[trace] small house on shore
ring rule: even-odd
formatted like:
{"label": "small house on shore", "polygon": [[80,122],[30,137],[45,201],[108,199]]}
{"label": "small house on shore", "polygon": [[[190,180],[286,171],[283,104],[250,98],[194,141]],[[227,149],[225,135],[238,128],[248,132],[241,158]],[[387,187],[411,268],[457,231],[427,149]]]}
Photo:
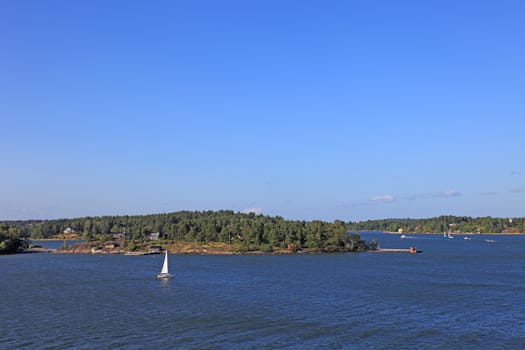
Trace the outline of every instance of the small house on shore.
{"label": "small house on shore", "polygon": [[119,243],[113,241],[109,241],[104,243],[104,248],[107,249],[114,249],[118,247],[119,245]]}
{"label": "small house on shore", "polygon": [[160,237],[160,232],[153,232],[151,233],[146,237],[151,241],[158,241]]}

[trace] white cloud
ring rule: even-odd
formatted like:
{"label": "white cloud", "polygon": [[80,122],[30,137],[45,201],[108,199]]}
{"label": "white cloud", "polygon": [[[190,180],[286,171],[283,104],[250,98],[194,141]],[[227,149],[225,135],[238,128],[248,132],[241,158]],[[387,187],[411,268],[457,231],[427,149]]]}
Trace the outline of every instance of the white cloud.
{"label": "white cloud", "polygon": [[494,191],[490,191],[488,192],[482,192],[481,195],[484,196],[496,196],[500,193]]}
{"label": "white cloud", "polygon": [[462,196],[462,193],[458,191],[453,189],[450,189],[445,191],[436,193],[430,193],[418,194],[407,196],[401,197],[401,199],[412,200],[418,200],[436,198],[449,198],[458,197]]}
{"label": "white cloud", "polygon": [[461,196],[461,193],[455,190],[451,189],[447,190],[447,191],[437,194],[436,197],[448,198]]}
{"label": "white cloud", "polygon": [[247,208],[242,211],[242,213],[246,214],[253,213],[257,215],[261,214],[262,212],[262,208]]}
{"label": "white cloud", "polygon": [[379,195],[375,196],[370,199],[368,203],[391,203],[397,201],[398,199],[403,200],[420,200],[436,198],[451,198],[458,197],[462,196],[462,193],[456,190],[452,189],[447,190],[442,192],[432,193],[427,193],[404,196],[397,198],[391,194]]}
{"label": "white cloud", "polygon": [[382,195],[376,196],[372,198],[371,197],[371,201],[376,202],[386,202],[386,203],[395,201],[395,200],[394,196],[387,194],[389,195]]}
{"label": "white cloud", "polygon": [[525,188],[523,187],[519,188],[515,188],[511,190],[510,191],[510,192],[515,193],[520,193],[525,192]]}

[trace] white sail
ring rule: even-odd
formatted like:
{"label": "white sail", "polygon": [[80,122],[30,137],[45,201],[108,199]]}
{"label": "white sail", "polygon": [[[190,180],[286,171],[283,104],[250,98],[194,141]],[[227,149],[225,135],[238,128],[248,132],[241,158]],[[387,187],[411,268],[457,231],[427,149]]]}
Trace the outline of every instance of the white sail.
{"label": "white sail", "polygon": [[171,276],[168,271],[168,252],[166,249],[163,265],[161,271],[158,275],[157,273],[157,278],[162,279],[166,279],[171,277]]}
{"label": "white sail", "polygon": [[161,272],[163,274],[167,274],[168,272],[168,254],[167,249],[165,253],[164,261]]}

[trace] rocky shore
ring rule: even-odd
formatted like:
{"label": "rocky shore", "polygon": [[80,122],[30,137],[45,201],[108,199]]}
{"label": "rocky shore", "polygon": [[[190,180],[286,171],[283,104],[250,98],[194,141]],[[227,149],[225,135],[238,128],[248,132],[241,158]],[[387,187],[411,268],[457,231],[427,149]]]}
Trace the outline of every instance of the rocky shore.
{"label": "rocky shore", "polygon": [[54,250],[53,253],[64,254],[113,254],[136,255],[136,256],[154,254],[159,254],[161,250],[168,249],[170,254],[214,255],[247,255],[308,254],[331,253],[344,253],[349,251],[344,249],[331,250],[315,248],[309,249],[292,250],[286,249],[277,249],[270,251],[266,251],[254,250],[250,251],[232,250],[229,245],[221,243],[211,243],[199,245],[194,243],[182,242],[163,244],[161,246],[144,247],[141,249],[133,251],[128,250],[115,245],[106,245],[102,247],[101,242],[84,242],[71,245],[71,246],[65,249]]}

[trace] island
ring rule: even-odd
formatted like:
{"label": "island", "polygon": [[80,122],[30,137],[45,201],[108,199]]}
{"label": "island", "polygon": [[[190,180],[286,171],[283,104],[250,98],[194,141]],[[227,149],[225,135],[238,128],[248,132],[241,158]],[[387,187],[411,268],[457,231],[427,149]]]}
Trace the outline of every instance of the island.
{"label": "island", "polygon": [[171,213],[133,216],[117,216],[87,217],[71,219],[15,221],[0,223],[0,232],[8,232],[22,241],[41,239],[80,239],[85,242],[70,246],[64,245],[56,252],[67,253],[151,254],[167,248],[174,253],[199,254],[267,254],[354,252],[365,251],[374,247],[374,242],[366,242],[356,233],[348,233],[347,224],[340,220],[328,222],[318,220],[308,221],[286,220],[282,217],[240,213],[227,210],[219,211],[183,211]]}
{"label": "island", "polygon": [[[437,233],[448,232],[459,233],[522,234],[525,230],[525,218],[494,218],[490,217],[476,218],[456,216],[443,216],[427,219],[389,219],[347,222],[336,220],[332,222],[317,220],[309,221],[287,220],[279,216],[269,216],[251,213],[241,213],[228,210],[217,211],[183,211],[150,215],[85,217],[69,219],[45,220],[7,221],[0,222],[0,254],[34,251],[38,252],[43,250],[31,245],[31,240],[44,239],[57,239],[64,240],[64,245],[55,252],[66,253],[124,254],[133,255],[156,254],[167,248],[171,253],[190,254],[273,254],[359,252],[374,250],[379,246],[375,240],[368,242],[362,239],[359,232],[366,231],[374,231],[398,233]],[[68,246],[67,241],[72,239],[84,242]]]}
{"label": "island", "polygon": [[495,234],[516,235],[525,233],[525,218],[521,217],[514,218],[508,217],[504,218],[490,217],[491,216],[474,218],[467,216],[442,215],[437,217],[416,219],[406,218],[396,218],[349,222],[348,229],[358,231],[378,231],[390,233],[410,234],[429,233],[439,233],[448,232],[456,234]]}

